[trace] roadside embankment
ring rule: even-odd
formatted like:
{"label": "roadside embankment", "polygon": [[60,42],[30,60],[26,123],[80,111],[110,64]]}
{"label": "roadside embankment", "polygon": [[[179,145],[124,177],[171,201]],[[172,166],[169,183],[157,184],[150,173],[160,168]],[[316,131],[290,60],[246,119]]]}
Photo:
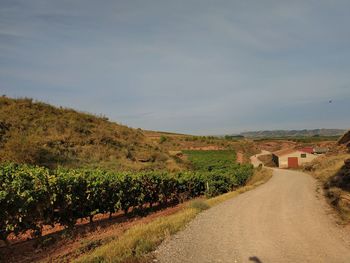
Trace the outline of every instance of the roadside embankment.
{"label": "roadside embankment", "polygon": [[349,164],[350,154],[338,154],[336,155],[332,155],[319,157],[309,164],[305,165],[303,168],[304,171],[310,174],[320,181],[324,190],[324,192],[329,202],[339,213],[339,214],[345,223],[350,223],[350,166]]}

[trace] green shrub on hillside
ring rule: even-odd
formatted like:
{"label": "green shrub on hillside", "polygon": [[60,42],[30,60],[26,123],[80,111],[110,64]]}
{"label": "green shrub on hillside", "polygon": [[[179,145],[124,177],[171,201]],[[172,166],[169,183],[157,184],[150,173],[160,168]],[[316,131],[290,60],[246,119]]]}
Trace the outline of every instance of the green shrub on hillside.
{"label": "green shrub on hillside", "polygon": [[159,143],[161,144],[167,141],[169,139],[165,136],[160,136]]}

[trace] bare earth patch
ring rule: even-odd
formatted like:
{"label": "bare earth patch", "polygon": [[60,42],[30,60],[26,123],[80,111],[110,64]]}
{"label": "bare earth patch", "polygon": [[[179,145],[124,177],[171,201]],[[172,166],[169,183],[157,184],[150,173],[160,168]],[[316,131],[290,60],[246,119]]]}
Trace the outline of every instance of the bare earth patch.
{"label": "bare earth patch", "polygon": [[121,213],[115,214],[110,221],[107,215],[96,216],[96,220],[93,224],[89,224],[87,220],[81,220],[72,232],[62,232],[63,228],[59,226],[48,229],[44,232],[44,241],[40,242],[36,239],[25,241],[30,235],[22,235],[18,238],[13,237],[11,247],[7,248],[3,246],[0,248],[1,262],[30,262],[43,260],[54,261],[69,261],[90,250],[114,239],[121,235],[128,229],[133,226],[150,222],[157,218],[169,215],[181,210],[185,203],[179,205],[161,210],[150,214],[144,217],[128,218]]}

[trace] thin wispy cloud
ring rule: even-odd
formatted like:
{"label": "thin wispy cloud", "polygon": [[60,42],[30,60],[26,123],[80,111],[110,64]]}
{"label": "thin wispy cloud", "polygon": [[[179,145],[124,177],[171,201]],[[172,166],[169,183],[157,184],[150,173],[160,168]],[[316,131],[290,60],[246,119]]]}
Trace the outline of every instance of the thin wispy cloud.
{"label": "thin wispy cloud", "polygon": [[[350,5],[348,1],[200,1],[86,1],[2,0],[0,6],[0,92],[10,96],[27,96],[53,103],[107,116],[111,119],[134,127],[202,134],[219,134],[258,129],[291,129],[330,127],[348,128],[350,120],[345,112],[350,112],[350,19],[348,12]],[[327,103],[332,98],[333,104]]]}

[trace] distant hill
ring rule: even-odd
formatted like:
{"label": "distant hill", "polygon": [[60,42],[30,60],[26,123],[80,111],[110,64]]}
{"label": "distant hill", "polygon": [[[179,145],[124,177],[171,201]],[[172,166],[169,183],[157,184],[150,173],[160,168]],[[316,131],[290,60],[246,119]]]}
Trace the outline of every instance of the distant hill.
{"label": "distant hill", "polygon": [[142,130],[134,129],[109,121],[104,117],[100,117],[66,108],[56,107],[40,102],[36,102],[31,99],[14,99],[6,97],[0,97],[0,162],[10,161],[55,167],[59,165],[68,167],[95,166],[111,169],[161,169],[166,167],[169,158],[168,153],[144,135]]}
{"label": "distant hill", "polygon": [[245,137],[252,138],[262,138],[283,137],[299,137],[301,136],[305,137],[322,136],[339,136],[343,135],[346,131],[347,130],[339,129],[315,129],[309,130],[306,129],[302,130],[274,130],[256,131],[244,132],[240,133]]}

